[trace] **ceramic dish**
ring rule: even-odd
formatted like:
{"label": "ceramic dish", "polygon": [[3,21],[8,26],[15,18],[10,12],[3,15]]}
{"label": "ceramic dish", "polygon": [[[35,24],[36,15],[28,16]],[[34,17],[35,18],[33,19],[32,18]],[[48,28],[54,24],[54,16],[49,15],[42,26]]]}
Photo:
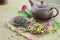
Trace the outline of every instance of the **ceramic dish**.
{"label": "ceramic dish", "polygon": [[11,19],[13,20],[10,20],[10,23],[13,25],[19,26],[20,25],[21,26],[25,24],[28,20],[29,19],[23,16],[17,16]]}

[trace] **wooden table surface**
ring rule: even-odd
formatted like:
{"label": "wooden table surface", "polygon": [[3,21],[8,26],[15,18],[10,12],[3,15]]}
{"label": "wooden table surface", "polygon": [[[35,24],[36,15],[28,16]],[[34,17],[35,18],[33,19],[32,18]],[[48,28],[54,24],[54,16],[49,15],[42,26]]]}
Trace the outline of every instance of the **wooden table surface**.
{"label": "wooden table surface", "polygon": [[[0,40],[9,40],[8,37],[9,39],[11,35],[14,35],[15,37],[10,40],[18,40],[18,37],[17,37],[13,34],[16,34],[8,30],[4,24],[6,22],[13,17],[18,15],[17,12],[19,10],[20,10],[22,5],[25,4],[29,7],[27,8],[31,8],[29,3],[28,0],[8,0],[8,3],[5,5],[0,5]],[[60,14],[56,17],[57,21],[59,21],[60,23]],[[21,39],[19,39],[20,40],[25,40],[22,36]]]}

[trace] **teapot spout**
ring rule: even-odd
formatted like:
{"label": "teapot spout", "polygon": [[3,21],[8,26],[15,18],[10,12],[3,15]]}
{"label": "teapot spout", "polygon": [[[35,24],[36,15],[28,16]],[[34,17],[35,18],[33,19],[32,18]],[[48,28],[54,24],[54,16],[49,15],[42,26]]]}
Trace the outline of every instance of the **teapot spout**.
{"label": "teapot spout", "polygon": [[32,7],[34,3],[33,4],[32,0],[29,0],[29,1],[31,5]]}

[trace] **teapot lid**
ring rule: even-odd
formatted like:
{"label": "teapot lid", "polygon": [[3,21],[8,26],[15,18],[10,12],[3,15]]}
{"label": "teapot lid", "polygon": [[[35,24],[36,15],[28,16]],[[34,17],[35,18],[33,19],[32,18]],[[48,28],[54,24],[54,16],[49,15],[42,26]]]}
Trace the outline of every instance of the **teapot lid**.
{"label": "teapot lid", "polygon": [[42,1],[40,2],[36,5],[36,6],[40,8],[48,7],[48,4],[43,1]]}

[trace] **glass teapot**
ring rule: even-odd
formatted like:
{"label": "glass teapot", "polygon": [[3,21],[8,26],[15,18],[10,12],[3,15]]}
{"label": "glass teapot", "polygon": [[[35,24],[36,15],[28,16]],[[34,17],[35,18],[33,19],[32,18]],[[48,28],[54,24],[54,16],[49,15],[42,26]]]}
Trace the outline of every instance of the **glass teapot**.
{"label": "glass teapot", "polygon": [[[48,20],[52,18],[57,16],[59,13],[59,12],[58,8],[54,7],[51,7],[43,1],[38,2],[40,3],[35,4],[31,1],[33,0],[29,0],[30,3],[32,8],[31,10],[33,15],[33,18],[38,21],[39,20]],[[53,16],[53,9],[55,9],[57,13],[55,13],[57,14]]]}

